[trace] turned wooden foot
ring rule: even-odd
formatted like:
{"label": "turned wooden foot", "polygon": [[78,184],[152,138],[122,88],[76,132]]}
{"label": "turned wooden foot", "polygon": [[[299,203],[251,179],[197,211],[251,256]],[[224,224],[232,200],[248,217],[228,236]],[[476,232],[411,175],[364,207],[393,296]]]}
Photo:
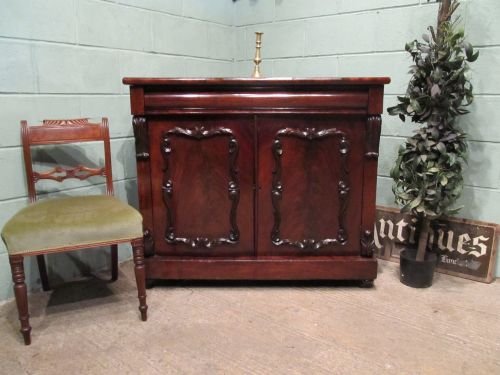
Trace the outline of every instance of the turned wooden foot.
{"label": "turned wooden foot", "polygon": [[115,245],[111,245],[111,281],[116,281],[118,278],[118,245],[114,244]]}
{"label": "turned wooden foot", "polygon": [[360,280],[359,285],[360,288],[372,288],[374,285],[374,280],[370,280],[369,279],[365,280]]}
{"label": "turned wooden foot", "polygon": [[10,256],[9,260],[11,267],[13,283],[14,283],[14,290],[15,296],[21,328],[20,331],[23,336],[25,345],[31,345],[31,327],[29,324],[29,317],[27,295],[27,288],[25,282],[25,278],[23,260],[23,256]]}
{"label": "turned wooden foot", "polygon": [[148,307],[146,303],[146,279],[145,275],[144,252],[144,243],[142,238],[132,241],[133,256],[134,264],[134,268],[137,286],[138,291],[139,305],[139,309],[141,316],[142,321],[147,321],[147,311]]}

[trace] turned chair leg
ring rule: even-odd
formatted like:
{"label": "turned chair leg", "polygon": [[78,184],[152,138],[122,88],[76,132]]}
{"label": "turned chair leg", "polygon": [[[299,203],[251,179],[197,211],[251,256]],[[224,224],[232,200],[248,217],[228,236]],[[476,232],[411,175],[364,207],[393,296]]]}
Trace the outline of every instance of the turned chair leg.
{"label": "turned chair leg", "polygon": [[139,305],[139,309],[141,316],[142,321],[147,321],[147,311],[148,307],[146,303],[146,286],[145,288],[146,280],[145,275],[144,252],[144,246],[143,239],[141,238],[132,241],[131,243],[133,251],[134,268],[135,272],[136,282],[138,291]]}
{"label": "turned chair leg", "polygon": [[42,254],[36,256],[39,272],[40,277],[42,285],[42,289],[45,291],[49,291],[50,287],[48,279],[47,269],[45,260],[45,256]]}
{"label": "turned chair leg", "polygon": [[118,245],[114,244],[115,245],[111,245],[111,281],[116,281],[118,278]]}
{"label": "turned chair leg", "polygon": [[31,327],[29,323],[28,303],[27,296],[27,288],[25,282],[25,278],[23,260],[23,256],[10,256],[9,260],[11,267],[13,283],[14,283],[14,290],[15,296],[21,328],[20,331],[23,336],[25,345],[31,345]]}

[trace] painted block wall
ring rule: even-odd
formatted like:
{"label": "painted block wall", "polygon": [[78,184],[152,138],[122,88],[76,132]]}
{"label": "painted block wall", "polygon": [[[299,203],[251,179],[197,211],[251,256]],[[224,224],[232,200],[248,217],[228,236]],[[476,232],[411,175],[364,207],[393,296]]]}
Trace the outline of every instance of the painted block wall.
{"label": "painted block wall", "polygon": [[[137,201],[132,133],[127,88],[120,83],[123,76],[247,76],[251,75],[254,47],[254,31],[264,31],[262,69],[265,76],[390,76],[393,82],[386,88],[385,107],[395,104],[396,95],[403,93],[409,78],[406,73],[410,60],[403,50],[404,43],[423,34],[427,25],[435,23],[437,5],[423,0],[236,0],[24,0],[0,0],[0,166],[3,178],[0,187],[0,227],[17,210],[27,204],[25,182],[19,136],[19,120],[36,122],[45,118],[92,117],[109,116],[111,129],[115,188],[118,196],[134,205]],[[500,5],[497,0],[463,0],[462,14],[469,39],[480,51],[480,59],[472,66],[476,97],[471,113],[462,119],[462,126],[470,135],[470,159],[462,203],[467,207],[460,213],[461,217],[500,223],[500,167],[495,161],[500,157],[500,117],[495,110],[500,106],[500,77],[496,72],[500,57]],[[379,169],[377,203],[392,206],[391,180],[388,176],[397,148],[413,130],[412,125],[402,123],[397,119],[384,114]],[[73,279],[90,270],[109,267],[107,252],[98,250],[93,252],[53,255],[48,260],[52,279]],[[5,248],[0,243],[0,301],[12,297],[9,267]],[[30,289],[39,290],[38,272],[33,258],[25,263]],[[91,185],[75,191],[70,184],[71,192],[97,192],[103,185]],[[93,157],[95,145],[80,150],[85,157]],[[121,260],[130,258],[130,249],[121,248]]]}
{"label": "painted block wall", "polygon": [[[235,3],[236,49],[235,74],[248,75],[247,63],[253,59],[253,50],[249,47],[255,40],[254,31],[264,31],[262,47],[262,71],[264,76],[391,76],[392,82],[385,89],[384,108],[396,104],[396,95],[404,94],[410,76],[406,73],[412,61],[404,50],[405,43],[421,36],[428,26],[436,23],[438,4],[421,0],[288,0],[264,1],[240,0]],[[500,128],[500,76],[497,72],[500,59],[500,2],[496,0],[462,0],[460,12],[468,39],[480,52],[480,57],[472,66],[472,74],[475,91],[475,103],[470,107],[471,113],[461,118],[461,126],[469,135],[469,161],[465,176],[465,189],[459,204],[465,206],[458,216],[471,219],[500,223]],[[377,204],[395,207],[389,173],[397,154],[397,149],[415,128],[409,123],[402,123],[398,118],[384,114],[378,174]],[[500,275],[500,265],[497,265],[497,275]]]}
{"label": "painted block wall", "polygon": [[[121,82],[123,76],[229,76],[233,75],[234,38],[233,25],[233,3],[229,0],[137,0],[0,0],[0,167],[2,179],[0,186],[0,228],[19,209],[27,204],[27,194],[20,143],[20,120],[36,123],[46,118],[109,117],[115,191],[117,196],[137,206],[136,173],[128,90]],[[76,278],[86,273],[109,268],[109,251],[105,249],[52,255],[48,256],[49,276],[54,282]],[[2,241],[0,245],[0,301],[12,297],[11,277],[6,250]],[[35,258],[26,258],[25,269],[30,290],[41,288]],[[97,161],[102,155],[96,144],[69,151]],[[103,189],[103,185],[89,185],[75,190],[71,182],[66,193],[97,193]],[[131,258],[130,246],[120,246],[120,260]]]}

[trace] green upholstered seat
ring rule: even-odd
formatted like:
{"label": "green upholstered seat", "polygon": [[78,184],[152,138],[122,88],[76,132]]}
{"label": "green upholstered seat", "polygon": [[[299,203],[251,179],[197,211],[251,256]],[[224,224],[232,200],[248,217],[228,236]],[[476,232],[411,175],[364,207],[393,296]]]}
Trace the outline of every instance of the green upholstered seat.
{"label": "green upholstered seat", "polygon": [[112,196],[96,195],[47,199],[29,205],[21,210],[7,222],[2,231],[2,237],[6,245],[9,255],[26,255],[32,252],[45,252],[71,246],[82,246],[102,242],[123,241],[142,237],[142,217],[138,211]]}

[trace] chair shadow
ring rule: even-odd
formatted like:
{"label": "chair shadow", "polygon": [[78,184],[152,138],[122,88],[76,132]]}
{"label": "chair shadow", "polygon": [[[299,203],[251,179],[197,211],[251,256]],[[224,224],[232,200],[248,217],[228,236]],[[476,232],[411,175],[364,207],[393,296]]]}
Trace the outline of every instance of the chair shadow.
{"label": "chair shadow", "polygon": [[75,266],[79,274],[83,277],[92,277],[96,271],[91,264],[96,263],[95,259],[101,254],[106,254],[106,262],[105,266],[107,270],[111,268],[111,260],[109,254],[109,247],[95,247],[97,248],[92,248],[80,250],[73,252],[68,252],[56,254],[50,254],[47,258],[48,273],[50,278],[49,283],[55,285],[63,285],[65,282],[63,277],[59,274],[57,272],[58,265],[50,265],[50,258],[55,257],[62,257],[66,258],[66,262],[71,263]]}
{"label": "chair shadow", "polygon": [[[53,254],[50,256],[63,256],[69,258],[68,261],[74,264],[78,270],[82,278],[72,281],[66,281],[56,272],[56,268],[50,266],[50,260],[47,261],[48,268],[50,291],[46,292],[41,291],[29,294],[28,299],[29,313],[31,318],[40,318],[44,316],[74,311],[84,308],[106,304],[113,303],[119,300],[118,295],[119,291],[110,288],[111,283],[109,280],[110,274],[109,270],[110,266],[109,261],[105,271],[95,272],[87,262],[83,261],[73,252],[67,252],[59,254]],[[15,299],[3,306],[4,314],[11,325],[18,326],[18,314]],[[96,248],[92,251],[105,251],[100,248]],[[119,280],[124,275],[119,271]]]}
{"label": "chair shadow", "polygon": [[[59,285],[53,290],[46,305],[47,309],[47,314],[51,314],[51,312],[64,312],[72,310],[79,309],[75,304],[85,303],[88,306],[102,305],[104,303],[112,302],[112,300],[103,300],[103,298],[108,298],[114,296],[115,292],[110,289],[108,280],[101,279],[94,276],[89,279],[69,282]],[[51,309],[55,307],[58,309]]]}
{"label": "chair shadow", "polygon": [[[58,315],[71,314],[76,311],[80,311],[94,307],[97,308],[101,306],[112,304],[120,301],[119,295],[120,291],[110,289],[110,281],[93,276],[92,277],[80,280],[68,282],[58,285],[48,292],[39,292],[28,295],[28,302],[31,326],[36,330],[40,332],[47,328],[50,323],[47,317],[54,317],[54,323],[58,324]],[[7,325],[11,327],[10,331],[13,338],[21,342],[21,337],[18,332],[19,328],[18,312],[15,299],[5,304],[1,310]]]}
{"label": "chair shadow", "polygon": [[[119,298],[108,298],[116,295],[116,291],[111,290],[109,278],[110,274],[109,270],[110,266],[109,259],[107,259],[106,270],[97,272],[90,267],[90,255],[86,261],[82,261],[75,253],[64,253],[77,268],[85,279],[81,280],[66,282],[56,273],[54,269],[50,269],[51,283],[55,285],[46,306],[48,310],[53,310],[59,312],[69,311],[78,308],[75,304],[85,304],[85,306],[93,306],[104,303],[109,303],[117,300]],[[92,252],[101,251],[107,251],[102,248],[94,248]],[[83,255],[86,255],[91,252],[87,250]]]}

